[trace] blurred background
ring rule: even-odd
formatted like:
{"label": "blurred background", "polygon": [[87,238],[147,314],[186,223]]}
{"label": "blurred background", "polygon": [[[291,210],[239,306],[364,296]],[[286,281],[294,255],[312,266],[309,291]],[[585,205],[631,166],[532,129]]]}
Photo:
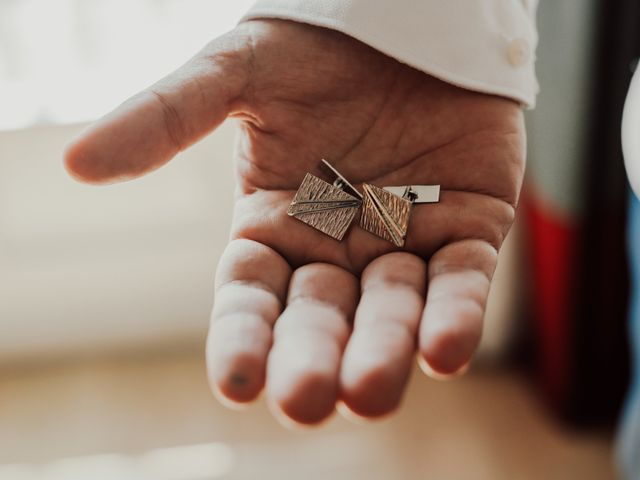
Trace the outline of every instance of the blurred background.
{"label": "blurred background", "polygon": [[132,183],[96,188],[74,183],[61,167],[63,146],[89,122],[181,64],[210,39],[230,29],[252,2],[247,0],[0,0],[0,480],[95,480],[314,479],[466,479],[613,479],[612,436],[629,376],[626,330],[627,278],[624,237],[627,191],[619,145],[621,105],[640,50],[640,11],[636,0],[542,0],[539,12],[538,73],[542,91],[536,111],[528,112],[529,145],[528,176],[518,220],[504,247],[491,297],[482,348],[469,375],[451,382],[435,382],[415,372],[399,414],[371,424],[351,424],[338,415],[317,430],[287,431],[272,418],[262,400],[241,413],[223,409],[209,394],[204,367],[204,340],[211,306],[215,265],[226,241],[234,185],[230,161],[235,129],[230,122],[159,171]]}

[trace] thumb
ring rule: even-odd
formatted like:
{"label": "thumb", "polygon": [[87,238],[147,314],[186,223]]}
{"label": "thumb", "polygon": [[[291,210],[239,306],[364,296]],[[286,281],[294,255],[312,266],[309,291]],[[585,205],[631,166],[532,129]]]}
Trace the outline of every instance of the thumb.
{"label": "thumb", "polygon": [[197,141],[224,121],[235,103],[240,100],[247,83],[251,53],[249,35],[239,28],[213,41],[182,67],[150,87],[129,99],[115,110],[93,124],[68,146],[65,155],[65,166],[71,175],[82,181],[93,183],[102,183],[128,179],[145,174],[163,165],[179,152]]}

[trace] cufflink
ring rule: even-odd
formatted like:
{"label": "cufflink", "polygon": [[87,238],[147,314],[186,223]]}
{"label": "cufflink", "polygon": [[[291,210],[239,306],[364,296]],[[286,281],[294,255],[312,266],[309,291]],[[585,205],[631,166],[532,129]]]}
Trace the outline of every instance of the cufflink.
{"label": "cufflink", "polygon": [[439,201],[440,185],[403,186],[379,187],[369,184],[363,184],[363,193],[362,213],[360,219],[360,227],[392,243],[398,247],[404,246],[409,223],[411,208],[414,203],[435,203]]}
{"label": "cufflink", "polygon": [[326,160],[322,159],[322,167],[333,179],[333,183],[329,183],[310,173],[306,174],[287,211],[288,215],[293,217],[335,239],[341,241],[356,215],[362,203],[362,196],[348,180],[343,176]]}

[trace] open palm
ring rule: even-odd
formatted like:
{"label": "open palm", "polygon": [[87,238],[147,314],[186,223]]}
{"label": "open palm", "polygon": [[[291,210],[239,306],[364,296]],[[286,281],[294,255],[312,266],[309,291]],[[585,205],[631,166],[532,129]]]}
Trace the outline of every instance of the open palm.
{"label": "open palm", "polygon": [[[86,131],[67,151],[67,167],[76,178],[95,183],[135,177],[157,168],[230,116],[242,119],[235,156],[238,186],[231,240],[218,266],[216,298],[207,350],[211,383],[219,396],[237,403],[254,400],[266,383],[269,403],[295,421],[314,424],[328,416],[340,400],[357,414],[374,417],[390,412],[398,405],[417,350],[424,366],[444,375],[456,372],[468,363],[480,338],[484,310],[498,250],[512,222],[524,171],[524,132],[520,107],[510,100],[472,92],[452,86],[402,64],[341,33],[286,21],[251,21],[213,42],[181,69],[130,100]],[[318,173],[320,158],[328,158],[353,184],[396,185],[441,184],[441,203],[413,207],[406,242],[402,250],[354,225],[340,243],[287,215],[286,210],[306,172]]]}

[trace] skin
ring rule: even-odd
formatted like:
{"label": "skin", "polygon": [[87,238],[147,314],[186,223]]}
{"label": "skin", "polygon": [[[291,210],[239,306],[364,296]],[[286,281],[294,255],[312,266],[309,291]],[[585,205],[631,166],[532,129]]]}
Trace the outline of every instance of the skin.
{"label": "skin", "polygon": [[[486,301],[500,246],[512,223],[524,172],[525,135],[521,108],[511,100],[458,88],[400,63],[343,34],[306,25],[276,20],[247,22],[214,41],[181,68],[95,123],[68,147],[65,160],[68,171],[82,182],[101,183],[130,179],[155,170],[231,116],[241,120],[235,157],[237,193],[230,241],[217,267],[215,304],[207,347],[208,374],[214,391],[226,404],[252,402],[266,386],[267,398],[278,417],[313,425],[329,416],[339,402],[360,416],[378,417],[397,409],[417,353],[424,370],[446,376],[461,371],[470,361],[480,339]],[[328,158],[353,184],[398,185],[441,184],[441,203],[413,206],[405,248],[400,249],[354,225],[340,243],[287,215],[285,211],[306,172],[320,174],[319,159]]]}

